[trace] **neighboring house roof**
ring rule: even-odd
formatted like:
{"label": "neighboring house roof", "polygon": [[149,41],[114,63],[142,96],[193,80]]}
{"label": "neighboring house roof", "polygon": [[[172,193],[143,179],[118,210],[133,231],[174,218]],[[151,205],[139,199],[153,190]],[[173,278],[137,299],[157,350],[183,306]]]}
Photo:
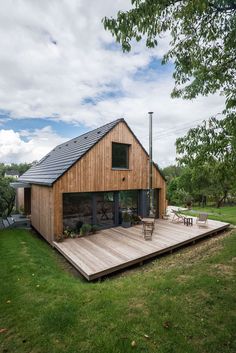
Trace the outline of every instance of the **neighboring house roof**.
{"label": "neighboring house roof", "polygon": [[19,176],[19,172],[14,170],[8,170],[10,171],[6,171],[5,174],[7,176]]}
{"label": "neighboring house roof", "polygon": [[[109,132],[119,123],[122,121],[126,123],[123,118],[114,121],[96,129],[83,134],[64,143],[59,145],[56,147],[39,161],[38,163],[34,165],[22,175],[20,176],[18,180],[24,182],[28,182],[32,184],[39,184],[46,185],[50,186],[80,159],[96,144]],[[139,143],[146,153],[146,151],[139,141],[135,135],[134,135]],[[130,131],[133,133],[127,124],[126,124]]]}

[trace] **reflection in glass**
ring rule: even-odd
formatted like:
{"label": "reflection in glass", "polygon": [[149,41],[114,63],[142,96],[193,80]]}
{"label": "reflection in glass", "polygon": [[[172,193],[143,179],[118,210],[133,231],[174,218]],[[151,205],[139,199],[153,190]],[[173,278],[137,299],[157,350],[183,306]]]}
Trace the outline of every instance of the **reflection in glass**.
{"label": "reflection in glass", "polygon": [[114,193],[112,192],[102,192],[96,194],[96,223],[101,226],[106,227],[113,226],[114,224]]}
{"label": "reflection in glass", "polygon": [[63,196],[63,224],[64,228],[69,226],[71,229],[75,229],[79,230],[82,224],[92,224],[92,193],[64,193]]}

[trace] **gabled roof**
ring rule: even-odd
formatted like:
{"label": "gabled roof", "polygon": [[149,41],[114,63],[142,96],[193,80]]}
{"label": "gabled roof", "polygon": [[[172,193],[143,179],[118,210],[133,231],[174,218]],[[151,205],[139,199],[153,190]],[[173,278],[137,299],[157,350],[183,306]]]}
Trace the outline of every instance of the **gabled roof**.
{"label": "gabled roof", "polygon": [[[127,126],[130,131],[134,136],[144,151],[148,156],[147,152],[142,145],[130,128],[123,118],[114,121],[96,129],[83,134],[64,143],[59,145],[56,147],[39,161],[38,163],[34,165],[27,171],[21,176],[18,179],[19,182],[27,182],[33,184],[40,184],[50,186],[69,169],[79,160],[95,145],[120,122],[123,121]],[[165,178],[159,169],[156,163],[153,164],[158,170],[162,177]]]}
{"label": "gabled roof", "polygon": [[34,184],[41,184],[50,186],[71,167],[75,163],[80,159],[97,143],[110,131],[120,122],[125,120],[123,119],[118,119],[114,121],[96,129],[83,134],[64,143],[59,145],[56,147],[39,161],[36,165],[33,166],[21,176],[18,180],[28,182]]}

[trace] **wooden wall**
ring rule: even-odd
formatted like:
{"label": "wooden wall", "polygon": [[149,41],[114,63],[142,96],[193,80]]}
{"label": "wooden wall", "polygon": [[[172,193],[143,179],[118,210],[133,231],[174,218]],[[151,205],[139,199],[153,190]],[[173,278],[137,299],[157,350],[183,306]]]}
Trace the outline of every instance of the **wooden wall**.
{"label": "wooden wall", "polygon": [[19,212],[20,211],[24,209],[24,189],[22,186],[21,188],[17,188],[16,191],[16,208]]}
{"label": "wooden wall", "polygon": [[[63,230],[63,213],[62,194],[65,192],[83,192],[106,191],[136,189],[148,189],[148,157],[134,136],[130,131],[124,122],[120,122],[80,160],[63,175],[58,180],[53,186],[54,204],[54,233],[56,237],[61,234]],[[130,151],[129,170],[112,170],[111,166],[112,162],[112,142],[118,142],[131,144]],[[165,206],[165,182],[163,178],[155,167],[153,167],[153,188],[160,188],[160,212],[163,213]]]}
{"label": "wooden wall", "polygon": [[50,244],[54,240],[53,223],[53,215],[54,211],[53,202],[53,191],[52,187],[48,187],[39,185],[32,185],[31,192],[31,219],[32,225]]}

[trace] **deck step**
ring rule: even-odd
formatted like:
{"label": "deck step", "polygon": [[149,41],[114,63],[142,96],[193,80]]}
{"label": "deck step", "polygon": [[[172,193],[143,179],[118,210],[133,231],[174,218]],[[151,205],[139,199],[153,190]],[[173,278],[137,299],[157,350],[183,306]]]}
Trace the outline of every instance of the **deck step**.
{"label": "deck step", "polygon": [[9,223],[7,219],[3,219],[2,222],[4,226],[4,228],[8,228],[9,227]]}
{"label": "deck step", "polygon": [[19,221],[18,220],[13,223],[12,227],[15,228],[30,228],[30,220],[26,219]]}
{"label": "deck step", "polygon": [[30,229],[30,220],[27,218],[18,218],[8,217],[5,219],[0,220],[0,229],[11,228],[25,228]]}
{"label": "deck step", "polygon": [[10,226],[14,223],[14,219],[11,217],[7,217],[7,220]]}

